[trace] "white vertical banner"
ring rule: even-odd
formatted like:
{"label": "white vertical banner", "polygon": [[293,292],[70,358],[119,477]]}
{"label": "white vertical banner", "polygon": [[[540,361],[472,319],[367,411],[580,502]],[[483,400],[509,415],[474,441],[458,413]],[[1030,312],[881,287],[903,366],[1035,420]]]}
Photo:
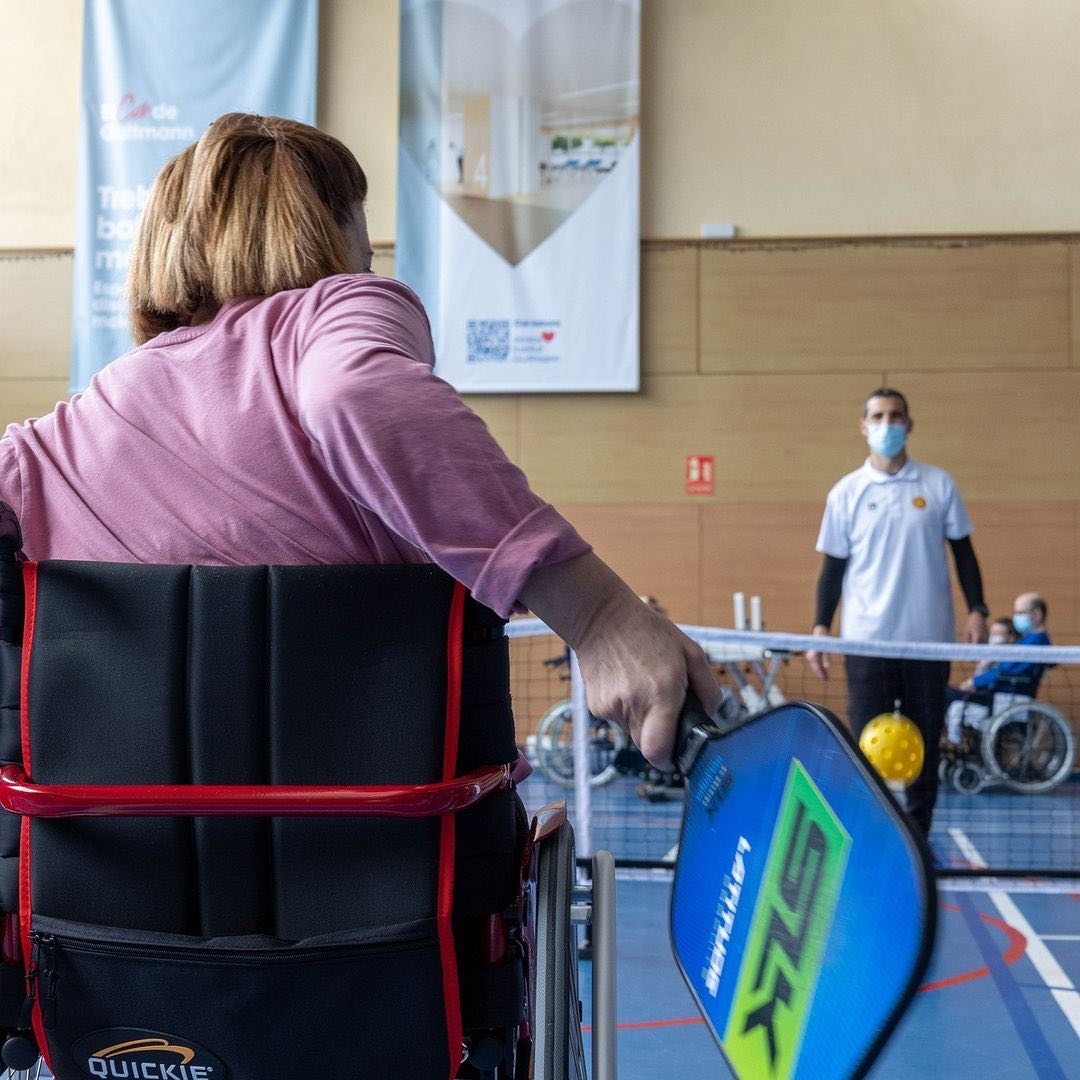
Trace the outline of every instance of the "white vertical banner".
{"label": "white vertical banner", "polygon": [[431,317],[439,374],[462,392],[636,391],[639,387],[639,218],[640,0],[401,0],[401,109],[398,172],[396,273],[419,294]]}
{"label": "white vertical banner", "polygon": [[314,124],[318,28],[318,0],[186,0],[182,3],[151,3],[144,0],[85,0],[73,311],[72,390],[83,390],[95,372],[131,347],[124,293],[128,256],[138,219],[156,174],[168,160],[199,138],[212,120],[229,111],[279,115]]}

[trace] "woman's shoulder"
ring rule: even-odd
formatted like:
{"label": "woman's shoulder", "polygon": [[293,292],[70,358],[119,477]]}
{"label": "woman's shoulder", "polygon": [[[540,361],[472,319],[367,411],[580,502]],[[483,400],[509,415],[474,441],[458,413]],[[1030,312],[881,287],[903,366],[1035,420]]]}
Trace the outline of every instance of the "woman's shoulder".
{"label": "woman's shoulder", "polygon": [[328,340],[324,335],[400,342],[409,352],[432,363],[431,326],[421,301],[407,285],[394,279],[367,273],[331,276],[308,288],[303,307],[298,313],[306,342]]}
{"label": "woman's shoulder", "polygon": [[423,314],[423,306],[418,296],[406,285],[396,279],[370,273],[334,275],[321,280],[302,292],[308,293],[308,299],[320,307],[324,306],[357,302],[406,307]]}

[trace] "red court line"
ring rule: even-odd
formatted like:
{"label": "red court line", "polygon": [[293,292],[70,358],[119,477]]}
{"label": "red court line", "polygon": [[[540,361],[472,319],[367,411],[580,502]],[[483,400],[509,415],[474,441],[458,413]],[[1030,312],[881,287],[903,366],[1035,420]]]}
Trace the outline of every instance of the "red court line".
{"label": "red court line", "polygon": [[[1012,965],[1025,954],[1027,941],[1023,934],[999,918],[980,912],[980,918],[1003,931],[1009,939],[1009,945],[1001,957],[1007,965]],[[988,976],[989,968],[985,965],[978,968],[921,985],[918,989],[918,993],[930,992],[958,985]],[[939,904],[939,909],[956,912],[960,910],[955,905]]]}

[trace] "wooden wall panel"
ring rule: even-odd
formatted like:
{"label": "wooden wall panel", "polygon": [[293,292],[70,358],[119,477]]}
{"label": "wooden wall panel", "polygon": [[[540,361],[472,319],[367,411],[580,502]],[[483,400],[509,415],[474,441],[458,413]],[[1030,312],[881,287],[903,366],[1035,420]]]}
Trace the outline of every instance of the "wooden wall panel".
{"label": "wooden wall panel", "polygon": [[1068,281],[1070,304],[1070,362],[1073,367],[1080,367],[1080,245],[1072,242],[1069,246]]}
{"label": "wooden wall panel", "polygon": [[[1080,503],[1030,501],[1026,502],[975,502],[968,506],[975,530],[972,538],[982,571],[986,601],[993,617],[1011,614],[1014,597],[1025,591],[1039,591],[1048,601],[1050,635],[1061,644],[1080,638],[1080,546],[1078,539],[1077,516]],[[967,609],[954,581],[954,603],[961,622]]]}
{"label": "wooden wall panel", "polygon": [[[713,505],[702,509],[702,620],[705,624],[732,627],[732,594],[737,591],[762,596],[767,630],[807,633],[813,617],[814,595],[822,559],[814,550],[824,502],[789,503]],[[974,527],[973,540],[983,576],[986,601],[993,615],[1011,613],[1014,596],[1031,589],[1045,595],[1051,611],[1051,633],[1060,644],[1080,640],[1080,502],[977,502],[968,504]],[[958,628],[962,630],[967,608],[956,581],[952,557],[948,554]]]}
{"label": "wooden wall panel", "polygon": [[563,664],[553,664],[548,662],[562,658],[565,654],[565,647],[561,640],[551,635],[512,638],[510,645],[510,666],[511,692],[516,725],[518,744],[523,745],[529,735],[535,732],[538,722],[549,707],[569,697],[568,668]]}
{"label": "wooden wall panel", "polygon": [[0,258],[0,378],[61,378],[68,379],[71,337],[72,285],[72,260],[70,256],[25,255],[14,258]]}
{"label": "wooden wall panel", "polygon": [[830,246],[799,250],[749,250],[735,246],[701,250],[701,360],[703,372],[762,370],[831,371],[877,369],[915,370],[1065,367],[1069,362],[1070,318],[1066,244],[1048,242],[1028,245],[920,246]]}
{"label": "wooden wall panel", "polygon": [[[882,381],[894,381],[909,394],[916,424],[910,447],[916,458],[942,465],[956,476],[976,524],[976,542],[993,611],[1007,610],[1016,591],[1041,588],[1052,605],[1052,629],[1057,640],[1080,640],[1080,435],[1073,402],[1080,400],[1080,244],[1049,239],[1022,243],[976,243],[971,246],[847,244],[806,251],[647,243],[642,252],[642,346],[646,374],[640,395],[472,395],[468,400],[512,459],[522,464],[537,490],[557,504],[637,590],[656,594],[679,620],[730,625],[732,591],[762,594],[769,628],[802,631],[810,619],[819,561],[813,547],[825,494],[838,477],[858,466],[867,452],[856,426],[864,393]],[[43,414],[68,393],[71,257],[0,259],[0,423]],[[716,494],[710,497],[684,495],[684,460],[692,452],[716,458]],[[373,268],[392,275],[394,251],[380,246]],[[726,371],[734,356],[747,370]]]}
{"label": "wooden wall panel", "polygon": [[643,248],[641,266],[641,345],[642,371],[647,374],[697,373],[698,361],[698,286],[699,282],[698,251],[695,247],[650,245]]}
{"label": "wooden wall panel", "polygon": [[824,504],[824,494],[820,502],[795,501],[788,503],[733,503],[710,506],[702,510],[702,612],[704,624],[733,627],[732,594],[738,591],[761,596],[766,630],[802,633],[809,632],[812,623],[815,589],[822,558],[814,550]]}
{"label": "wooden wall panel", "polygon": [[965,500],[1068,500],[1080,498],[1080,426],[1076,422],[1076,405],[1080,398],[1080,370],[1013,373],[1008,372],[908,374],[888,372],[886,376],[907,394],[915,425],[911,438],[911,451],[916,458],[940,465],[955,475]]}
{"label": "wooden wall panel", "polygon": [[[881,374],[870,372],[859,375],[778,374],[697,377],[659,376],[647,379],[642,394],[562,397],[526,397],[522,399],[522,462],[526,472],[544,496],[556,502],[765,502],[823,497],[835,479],[861,462],[866,448],[858,439],[857,424],[864,393]],[[687,454],[713,454],[716,467],[716,493],[713,497],[686,496],[683,485],[684,461]]]}
{"label": "wooden wall panel", "polygon": [[672,619],[684,622],[700,621],[701,570],[699,509],[692,506],[666,505],[605,505],[560,505],[560,510],[593,546],[595,551],[640,595],[652,595],[664,606]]}

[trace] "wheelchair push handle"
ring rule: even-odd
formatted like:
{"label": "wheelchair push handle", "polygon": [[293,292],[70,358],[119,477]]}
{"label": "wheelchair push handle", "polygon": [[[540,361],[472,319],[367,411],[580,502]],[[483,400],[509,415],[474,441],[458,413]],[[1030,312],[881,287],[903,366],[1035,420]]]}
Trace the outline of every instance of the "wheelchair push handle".
{"label": "wheelchair push handle", "polygon": [[497,790],[504,790],[526,778],[532,769],[520,751],[514,762],[476,770],[453,780],[432,784],[359,786],[307,785],[40,785],[30,782],[19,765],[0,766],[0,805],[7,811],[29,817],[176,816],[362,816],[427,817],[462,811]]}

